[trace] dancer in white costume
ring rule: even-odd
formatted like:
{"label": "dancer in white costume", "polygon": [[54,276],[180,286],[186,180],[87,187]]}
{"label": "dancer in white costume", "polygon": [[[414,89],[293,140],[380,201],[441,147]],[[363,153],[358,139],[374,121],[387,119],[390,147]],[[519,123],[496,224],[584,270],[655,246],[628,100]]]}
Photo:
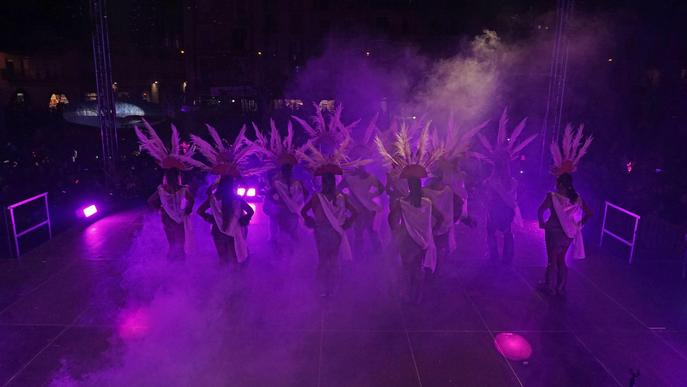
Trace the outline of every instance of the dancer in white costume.
{"label": "dancer in white costume", "polygon": [[523,119],[508,136],[506,126],[508,125],[507,109],[504,110],[499,121],[496,141],[492,144],[481,134],[477,134],[487,153],[485,154],[473,153],[477,156],[488,162],[493,166],[492,175],[486,182],[487,196],[487,240],[490,259],[496,262],[499,258],[499,251],[496,238],[496,231],[503,233],[503,247],[501,258],[504,263],[510,263],[514,256],[514,238],[512,230],[512,224],[522,225],[522,219],[517,201],[517,181],[512,177],[510,165],[513,160],[517,159],[524,148],[534,140],[536,134],[531,135],[521,142],[517,142],[526,125],[527,118]]}
{"label": "dancer in white costume", "polygon": [[[382,209],[376,198],[384,193],[384,187],[378,178],[361,165],[348,174],[344,175],[338,189],[342,191],[347,190],[352,204],[356,209],[357,216],[353,226],[354,243],[363,254],[366,238],[368,240],[373,251],[378,251],[381,246],[377,227],[375,220]],[[376,133],[376,114],[365,131],[361,140],[357,141],[350,155],[355,158],[362,158],[369,157],[373,150],[371,141]]]}
{"label": "dancer in white costume", "polygon": [[301,210],[305,225],[313,230],[319,258],[318,271],[322,297],[331,296],[337,286],[341,262],[352,260],[351,247],[345,230],[351,226],[357,215],[356,211],[345,194],[337,191],[336,176],[343,175],[344,168],[354,168],[362,165],[364,161],[350,161],[345,153],[350,143],[349,128],[340,122],[341,106],[326,124],[319,108],[316,104],[315,128],[303,120],[297,119],[311,136],[306,151],[299,151],[300,156],[304,159],[315,175],[321,177],[321,191],[314,194]]}
{"label": "dancer in white costume", "polygon": [[[565,130],[560,148],[555,142],[551,144],[551,151],[554,165],[552,172],[556,177],[556,190],[547,194],[538,211],[539,226],[545,230],[545,237],[548,261],[544,282],[540,284],[539,289],[548,294],[555,293],[563,295],[567,281],[567,272],[566,257],[569,253],[572,258],[579,259],[585,258],[584,246],[581,229],[592,214],[590,210],[575,189],[573,183],[572,174],[576,169],[579,162],[586,153],[592,141],[591,135],[583,141],[583,126],[580,126],[574,134],[572,128],[569,124]],[[557,281],[554,286],[554,275]],[[548,219],[544,218],[548,211]]]}
{"label": "dancer in white costume", "polygon": [[423,195],[431,200],[435,209],[440,212],[443,220],[433,231],[435,243],[437,247],[437,267],[443,266],[448,257],[448,255],[456,250],[455,224],[461,217],[463,202],[462,198],[456,194],[451,187],[444,182],[442,172],[437,171],[427,184],[423,189]]}
{"label": "dancer in white costume", "polygon": [[[291,250],[298,239],[300,211],[303,206],[308,193],[301,181],[293,179],[293,168],[299,161],[298,149],[293,143],[294,134],[291,120],[287,126],[287,135],[282,138],[273,120],[269,120],[271,130],[269,139],[253,124],[256,137],[255,145],[260,157],[273,172],[277,172],[269,181],[269,189],[267,193],[263,209],[270,219],[270,237],[279,250]],[[288,237],[288,241],[283,241],[284,237]]]}
{"label": "dancer in white costume", "polygon": [[465,175],[461,168],[463,161],[476,155],[471,150],[472,143],[475,136],[490,122],[486,121],[472,128],[464,130],[455,122],[453,112],[450,112],[445,135],[442,138],[436,130],[433,134],[433,143],[441,145],[445,152],[438,164],[436,170],[440,171],[443,182],[451,188],[454,194],[458,195],[462,201],[460,218],[461,222],[471,227],[476,226],[476,221],[468,215],[468,191],[465,184]]}
{"label": "dancer in white costume", "polygon": [[208,130],[214,142],[214,146],[197,136],[192,136],[193,142],[206,159],[208,164],[204,164],[204,169],[212,174],[220,176],[219,181],[208,189],[207,198],[199,207],[197,211],[202,218],[212,225],[211,234],[221,263],[231,263],[242,264],[248,258],[247,233],[247,227],[254,213],[253,209],[240,197],[236,195],[234,183],[237,178],[260,173],[266,170],[264,166],[253,168],[248,167],[249,157],[256,152],[255,148],[245,137],[245,125],[240,131],[233,144],[224,141],[213,127],[208,125]]}
{"label": "dancer in white costume", "polygon": [[192,158],[192,152],[183,154],[180,145],[180,138],[177,128],[172,124],[171,148],[167,148],[154,129],[144,120],[144,124],[147,131],[147,136],[139,127],[134,128],[142,149],[148,152],[162,168],[164,172],[163,182],[148,200],[149,205],[159,210],[164,231],[169,244],[168,258],[172,260],[183,259],[185,255],[190,253],[192,248],[192,232],[189,217],[193,209],[194,199],[188,186],[182,184],[180,171],[190,169],[201,164]]}
{"label": "dancer in white costume", "polygon": [[418,138],[417,145],[413,151],[406,126],[402,126],[397,135],[392,151],[388,151],[379,137],[376,138],[377,147],[387,166],[401,169],[400,178],[408,181],[409,195],[394,200],[391,205],[389,223],[398,245],[405,276],[405,289],[404,300],[411,302],[419,303],[423,295],[423,287],[426,271],[434,272],[437,265],[437,254],[432,230],[443,223],[441,212],[433,208],[432,201],[428,198],[422,196],[421,179],[427,177],[427,170],[438,160],[442,153],[441,149],[429,149],[429,125],[426,125]]}

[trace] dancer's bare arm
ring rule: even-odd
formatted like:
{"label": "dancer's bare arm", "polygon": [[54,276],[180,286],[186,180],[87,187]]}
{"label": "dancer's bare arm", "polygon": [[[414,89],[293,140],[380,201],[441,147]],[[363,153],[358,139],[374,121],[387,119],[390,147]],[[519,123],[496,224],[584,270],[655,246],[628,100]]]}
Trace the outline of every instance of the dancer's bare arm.
{"label": "dancer's bare arm", "polygon": [[155,209],[160,209],[161,207],[161,203],[159,193],[157,190],[148,198],[147,202],[149,206]]}
{"label": "dancer's bare arm", "polygon": [[375,191],[372,197],[377,197],[381,195],[385,192],[385,188],[381,181],[375,177],[374,178],[374,185]]}
{"label": "dancer's bare arm", "polygon": [[210,207],[210,205],[209,196],[197,209],[197,213],[201,218],[210,223],[212,223],[214,220],[211,215],[207,213],[207,211]]}
{"label": "dancer's bare arm", "polygon": [[581,220],[581,224],[584,225],[593,215],[593,213],[584,200],[580,199],[583,211],[584,214],[582,219]]}
{"label": "dancer's bare arm", "polygon": [[316,200],[316,196],[313,196],[303,207],[301,210],[301,216],[303,217],[305,225],[310,228],[314,228],[315,221],[313,217],[308,214],[312,209],[313,208],[314,200]]}
{"label": "dancer's bare arm", "polygon": [[195,202],[195,199],[190,189],[186,189],[185,196],[187,203],[186,207],[184,211],[186,215],[190,215],[192,213]]}
{"label": "dancer's bare arm", "polygon": [[242,214],[243,214],[239,219],[239,223],[243,226],[247,226],[252,218],[255,212],[251,206],[244,200],[241,200],[241,204]]}
{"label": "dancer's bare arm", "polygon": [[453,194],[453,206],[454,210],[453,217],[453,222],[456,223],[462,216],[463,203],[464,203],[463,199],[458,195],[457,194]]}
{"label": "dancer's bare arm", "polygon": [[545,227],[545,222],[544,217],[546,210],[552,209],[551,195],[547,194],[545,198],[538,208],[538,221],[540,229]]}
{"label": "dancer's bare arm", "polygon": [[353,223],[357,217],[358,213],[354,206],[352,205],[346,196],[344,196],[345,206],[349,212],[349,216],[346,220],[342,226],[344,229],[348,229]]}

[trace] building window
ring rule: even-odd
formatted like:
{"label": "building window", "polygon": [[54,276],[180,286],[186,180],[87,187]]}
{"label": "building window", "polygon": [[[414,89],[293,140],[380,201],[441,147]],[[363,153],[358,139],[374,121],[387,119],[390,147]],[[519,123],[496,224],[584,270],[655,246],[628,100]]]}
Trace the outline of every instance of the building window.
{"label": "building window", "polygon": [[57,105],[63,104],[61,105],[69,104],[69,100],[65,94],[57,94],[53,93],[50,97],[49,102],[49,108],[50,110],[54,110],[59,106]]}

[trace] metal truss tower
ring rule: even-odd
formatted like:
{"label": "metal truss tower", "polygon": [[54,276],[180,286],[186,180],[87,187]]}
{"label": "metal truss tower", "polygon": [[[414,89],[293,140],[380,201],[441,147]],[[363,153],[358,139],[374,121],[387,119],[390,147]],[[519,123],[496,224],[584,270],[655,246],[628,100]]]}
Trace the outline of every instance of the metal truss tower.
{"label": "metal truss tower", "polygon": [[541,130],[540,131],[541,146],[540,169],[540,175],[544,172],[546,163],[548,159],[548,145],[553,141],[558,141],[561,131],[564,106],[567,73],[568,57],[568,39],[569,25],[572,19],[573,13],[574,0],[557,0],[556,25],[551,61],[548,90],[546,102],[546,108]]}
{"label": "metal truss tower", "polygon": [[107,0],[90,0],[90,11],[92,30],[92,41],[97,93],[97,106],[101,132],[102,154],[103,169],[111,182],[116,171],[118,144],[116,121],[115,98],[114,99],[110,54],[110,47],[108,29]]}

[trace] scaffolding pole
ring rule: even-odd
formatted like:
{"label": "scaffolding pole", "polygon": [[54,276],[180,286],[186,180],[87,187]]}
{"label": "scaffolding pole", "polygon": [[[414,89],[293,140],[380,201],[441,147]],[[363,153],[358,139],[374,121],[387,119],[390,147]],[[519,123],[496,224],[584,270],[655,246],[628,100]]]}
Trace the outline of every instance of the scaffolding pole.
{"label": "scaffolding pole", "polygon": [[111,183],[115,174],[118,149],[118,141],[116,123],[116,116],[111,67],[109,38],[108,31],[107,0],[90,0],[90,12],[92,24],[92,41],[96,83],[97,99],[97,107],[101,133],[102,155],[103,169]]}
{"label": "scaffolding pole", "polygon": [[552,53],[545,113],[540,132],[541,145],[540,148],[540,163],[539,170],[540,176],[544,175],[545,165],[548,161],[548,144],[558,141],[561,130],[564,107],[568,60],[568,35],[569,25],[572,19],[574,0],[557,0],[556,25]]}

